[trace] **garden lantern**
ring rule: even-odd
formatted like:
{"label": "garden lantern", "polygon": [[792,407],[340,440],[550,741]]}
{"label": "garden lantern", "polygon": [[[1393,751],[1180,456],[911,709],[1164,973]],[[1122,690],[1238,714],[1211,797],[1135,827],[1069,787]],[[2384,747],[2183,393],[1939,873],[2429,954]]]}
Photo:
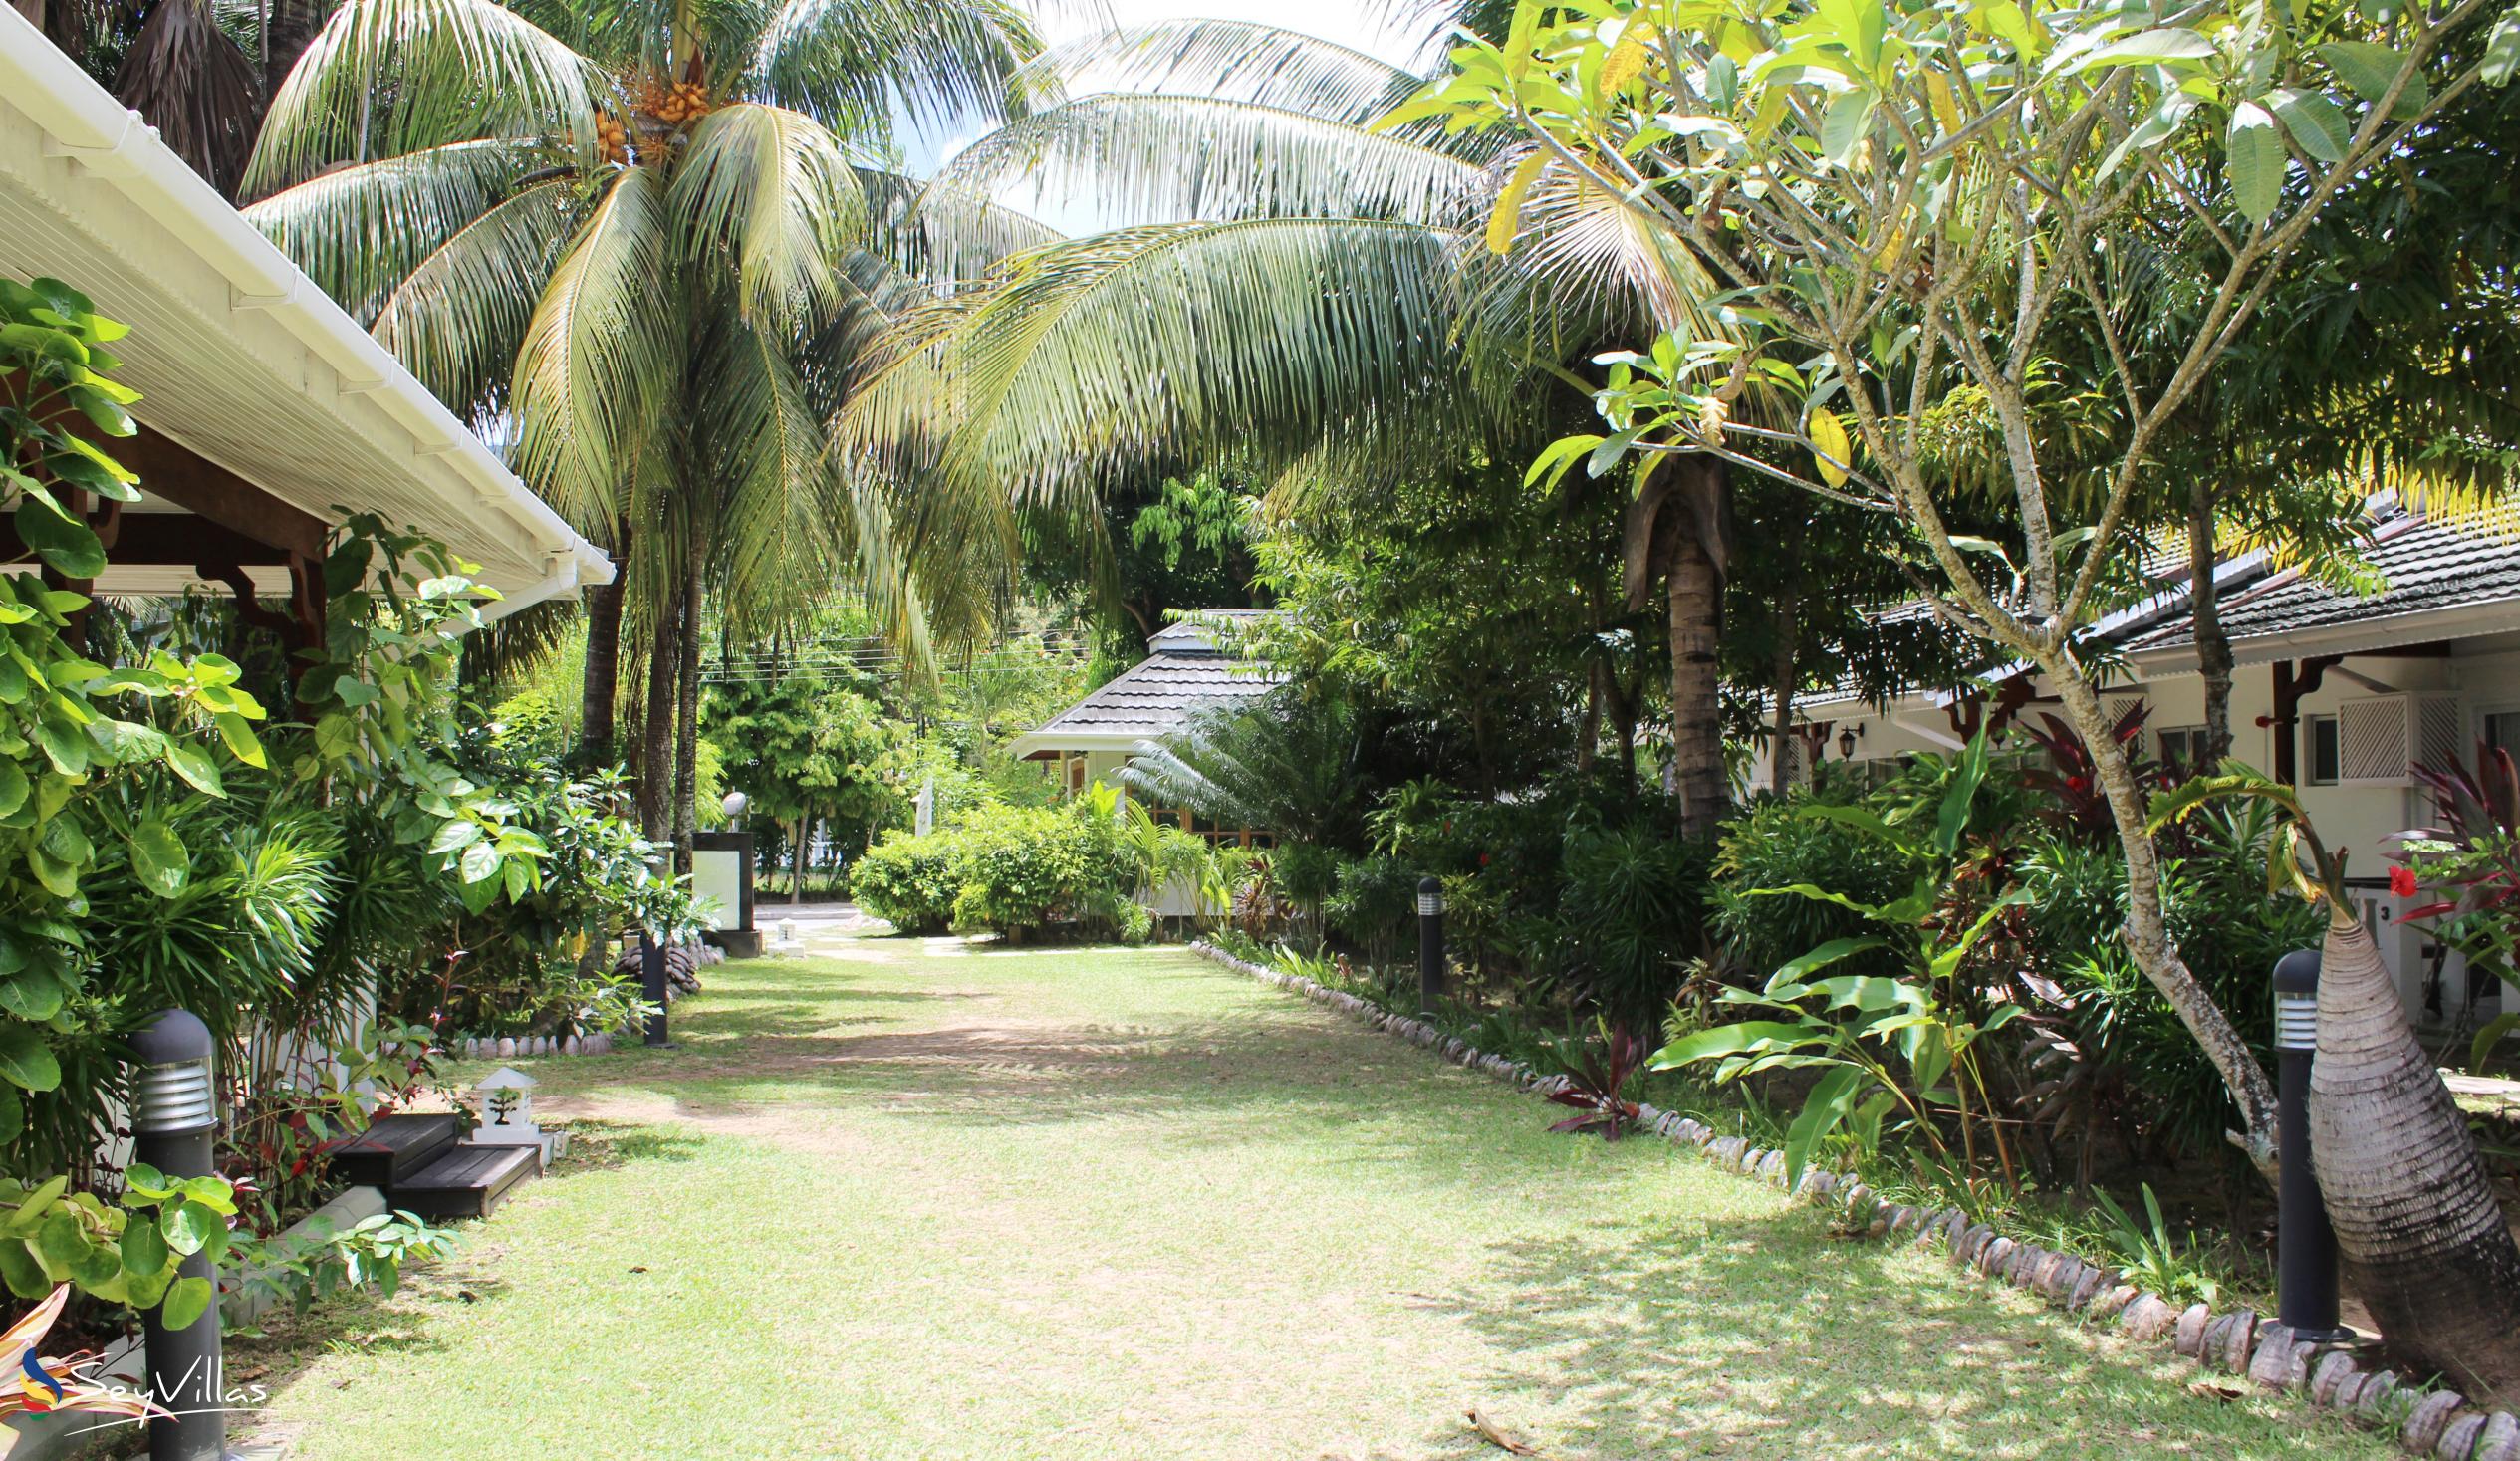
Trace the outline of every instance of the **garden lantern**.
{"label": "garden lantern", "polygon": [[1421,1015],[1431,1015],[1442,994],[1444,969],[1443,901],[1440,881],[1428,875],[1418,884],[1417,905],[1420,923],[1419,977]]}
{"label": "garden lantern", "polygon": [[[474,1087],[481,1103],[482,1124],[475,1134],[475,1140],[500,1144],[526,1144],[538,1135],[531,1109],[531,1092],[538,1084],[534,1077],[510,1068],[502,1067]],[[526,1141],[509,1142],[506,1137],[519,1132],[526,1134]]]}
{"label": "garden lantern", "polygon": [[2274,968],[2275,1044],[2279,1068],[2279,1114],[2278,1319],[2303,1340],[2315,1344],[2353,1339],[2353,1331],[2340,1326],[2339,1252],[2315,1171],[2307,1113],[2311,1077],[2317,1047],[2320,952],[2304,948],[2284,955]]}
{"label": "garden lantern", "polygon": [[749,805],[749,798],[739,790],[727,794],[721,804],[721,809],[728,826],[738,826]]}
{"label": "garden lantern", "polygon": [[[137,1064],[131,1080],[133,1157],[178,1182],[213,1175],[212,1144],[218,1121],[214,1080],[214,1038],[205,1023],[186,1010],[163,1010],[129,1042]],[[173,1414],[152,1417],[148,1426],[151,1461],[217,1461],[224,1453],[225,1420],[221,1405],[221,1319],[215,1302],[188,1326],[171,1330],[162,1323],[162,1305],[142,1312],[146,1380],[151,1398]],[[207,1249],[180,1260],[177,1277],[216,1281],[215,1266]]]}

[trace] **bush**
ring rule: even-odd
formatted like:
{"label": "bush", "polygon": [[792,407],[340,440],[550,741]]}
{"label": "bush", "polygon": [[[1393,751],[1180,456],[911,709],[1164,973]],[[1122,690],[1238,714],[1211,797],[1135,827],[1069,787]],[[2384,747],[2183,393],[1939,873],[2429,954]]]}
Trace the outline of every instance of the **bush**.
{"label": "bush", "polygon": [[1614,1017],[1640,1028],[1651,1024],[1679,984],[1682,964],[1702,952],[1707,852],[1659,830],[1634,825],[1624,829],[1575,832],[1566,838],[1559,909],[1564,941],[1558,960],[1597,1005]]}
{"label": "bush", "polygon": [[[1749,896],[1750,889],[1810,884],[1864,903],[1884,903],[1909,890],[1922,869],[1893,846],[1842,825],[1797,813],[1811,798],[1799,793],[1781,801],[1764,801],[1722,829],[1713,862],[1710,926],[1731,960],[1758,986],[1781,965],[1833,940],[1866,935],[1873,931],[1862,914],[1802,896]],[[1844,961],[1832,973],[1891,974],[1898,968],[1895,957],[1878,952]]]}
{"label": "bush", "polygon": [[1381,965],[1392,962],[1415,935],[1417,883],[1424,874],[1422,867],[1397,857],[1379,856],[1343,861],[1337,865],[1335,890],[1325,899],[1324,908],[1331,929],[1361,951],[1369,964]]}
{"label": "bush", "polygon": [[1136,907],[1129,894],[1135,878],[1108,816],[1096,816],[1084,804],[1064,809],[991,808],[966,823],[960,831],[959,885],[952,904],[955,924],[991,929],[1016,942],[1038,934],[1055,921],[1072,920],[1084,931],[1125,932],[1133,921],[1123,909]]}
{"label": "bush", "polygon": [[907,934],[927,935],[943,933],[950,924],[961,883],[962,839],[953,833],[932,833],[922,837],[895,830],[860,856],[849,873],[850,893],[861,906]]}

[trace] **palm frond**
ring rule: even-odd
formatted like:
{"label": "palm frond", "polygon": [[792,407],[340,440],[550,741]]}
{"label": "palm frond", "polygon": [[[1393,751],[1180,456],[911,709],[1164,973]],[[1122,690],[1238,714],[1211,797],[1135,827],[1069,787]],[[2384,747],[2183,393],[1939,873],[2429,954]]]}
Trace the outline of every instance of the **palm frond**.
{"label": "palm frond", "polygon": [[219,26],[212,7],[203,0],[156,0],[126,52],[113,88],[121,102],[143,115],[169,147],[222,193],[233,193],[254,139],[261,101],[261,81],[250,59]]}
{"label": "palm frond", "polygon": [[379,161],[340,168],[270,195],[241,212],[336,301],[365,324],[372,323],[388,296],[426,258],[500,202],[531,161],[528,149],[512,141],[478,140],[425,149]]}
{"label": "palm frond", "polygon": [[944,182],[913,179],[897,172],[861,166],[857,175],[868,196],[871,217],[868,247],[908,275],[941,285],[978,278],[1010,255],[1062,241],[1062,232],[986,193]]}
{"label": "palm frond", "polygon": [[1193,715],[1183,727],[1157,741],[1139,742],[1119,776],[1132,795],[1157,806],[1185,808],[1214,825],[1271,829],[1283,839],[1322,845],[1354,831],[1354,775],[1365,745],[1357,712],[1349,702],[1337,699],[1298,707],[1283,689],[1257,703],[1218,706]]}
{"label": "palm frond", "polygon": [[1480,184],[1480,165],[1438,148],[1370,130],[1366,126],[1257,104],[1198,97],[1112,94],[1066,103],[1006,124],[961,153],[940,174],[941,185],[987,197],[1027,183],[1047,196],[1084,197],[1132,222],[1288,216],[1395,218],[1436,225],[1457,223]]}
{"label": "palm frond", "polygon": [[423,258],[381,303],[371,333],[443,401],[459,412],[485,413],[503,397],[536,307],[577,224],[579,184],[565,177],[534,184],[497,204]]}
{"label": "palm frond", "polygon": [[662,185],[648,168],[622,171],[558,265],[534,312],[516,362],[511,407],[517,423],[516,458],[521,475],[575,523],[610,522],[638,455],[654,439],[666,391],[679,379],[684,346],[679,293],[662,287],[673,252],[671,218]]}
{"label": "palm frond", "polygon": [[1041,48],[1023,10],[1002,0],[787,0],[769,10],[743,72],[742,92],[753,97],[810,114],[844,134],[880,145],[890,142],[895,113],[916,122],[951,118],[1004,118],[1017,110],[1012,84],[1023,64]]}
{"label": "palm frond", "polygon": [[742,629],[801,619],[803,609],[830,590],[836,578],[835,550],[852,537],[848,503],[831,468],[822,425],[812,412],[802,383],[781,344],[764,329],[729,312],[716,315],[705,335],[695,369],[711,386],[691,420],[692,457],[710,464],[717,537],[723,549],[721,606]]}
{"label": "palm frond", "polygon": [[779,107],[739,103],[713,111],[692,131],[667,200],[685,222],[681,237],[686,251],[722,253],[736,281],[736,306],[746,320],[781,330],[800,319],[829,312],[844,291],[838,268],[868,227],[868,199],[836,138],[815,119]]}
{"label": "palm frond", "polygon": [[1108,478],[1150,460],[1177,462],[1297,448],[1328,434],[1385,441],[1397,456],[1474,440],[1497,413],[1470,402],[1453,344],[1447,287],[1454,237],[1420,226],[1377,220],[1271,219],[1242,222],[1170,224],[1119,231],[1015,257],[982,290],[925,308],[903,326],[881,367],[844,416],[843,438],[924,492],[1001,492],[1023,505],[1057,506],[1087,499]]}
{"label": "palm frond", "polygon": [[1261,105],[1357,124],[1367,124],[1412,95],[1424,80],[1365,53],[1300,32],[1252,22],[1214,19],[1179,19],[1104,31],[1052,47],[1026,67],[1019,82],[1028,95],[1044,103],[1104,91],[1190,94]]}
{"label": "palm frond", "polygon": [[272,191],[338,162],[357,162],[461,141],[497,137],[594,143],[596,104],[606,82],[588,61],[552,35],[491,0],[349,0],[326,24],[274,96],[244,181],[250,194]]}

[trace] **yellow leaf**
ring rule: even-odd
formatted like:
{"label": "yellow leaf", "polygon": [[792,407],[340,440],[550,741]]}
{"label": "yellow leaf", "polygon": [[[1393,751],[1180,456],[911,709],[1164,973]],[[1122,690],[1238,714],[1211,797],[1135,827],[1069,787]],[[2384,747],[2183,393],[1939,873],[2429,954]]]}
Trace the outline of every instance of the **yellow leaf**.
{"label": "yellow leaf", "polygon": [[1934,72],[1927,75],[1927,88],[1932,113],[1937,122],[1945,132],[1957,132],[1964,122],[1948,79],[1942,73]]}
{"label": "yellow leaf", "polygon": [[1807,435],[1817,449],[1815,455],[1819,471],[1825,483],[1832,486],[1843,485],[1848,479],[1848,472],[1839,464],[1851,460],[1851,445],[1848,434],[1834,413],[1824,408],[1812,410],[1807,425]]}
{"label": "yellow leaf", "polygon": [[1698,432],[1709,444],[1720,445],[1724,438],[1724,430],[1727,420],[1727,410],[1723,400],[1714,396],[1708,396],[1701,403],[1698,416]]}
{"label": "yellow leaf", "polygon": [[1749,131],[1752,138],[1763,138],[1774,129],[1784,117],[1789,99],[1786,87],[1766,87],[1758,98]]}
{"label": "yellow leaf", "polygon": [[1633,25],[1627,29],[1606,58],[1599,77],[1599,92],[1604,99],[1614,98],[1641,76],[1648,59],[1647,40],[1651,27]]}
{"label": "yellow leaf", "polygon": [[1547,161],[1545,153],[1536,150],[1522,158],[1498,197],[1486,229],[1486,245],[1492,253],[1502,256],[1508,253],[1518,232],[1521,203]]}
{"label": "yellow leaf", "polygon": [[1894,229],[1889,238],[1873,257],[1872,261],[1875,268],[1886,273],[1890,271],[1903,254],[1905,243],[1903,230]]}

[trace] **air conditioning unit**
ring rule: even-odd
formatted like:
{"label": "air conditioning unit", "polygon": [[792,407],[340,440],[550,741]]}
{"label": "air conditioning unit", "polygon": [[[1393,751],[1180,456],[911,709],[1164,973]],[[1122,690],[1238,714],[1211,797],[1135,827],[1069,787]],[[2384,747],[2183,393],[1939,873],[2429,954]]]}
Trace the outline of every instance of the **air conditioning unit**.
{"label": "air conditioning unit", "polygon": [[2456,760],[2460,751],[2461,714],[2457,695],[2445,692],[2409,692],[2344,701],[2338,713],[2339,785],[2403,787],[2414,784],[2410,768],[2417,763],[2436,767]]}
{"label": "air conditioning unit", "polygon": [[1810,787],[1813,783],[1813,772],[1806,742],[1800,733],[1788,735],[1776,744],[1776,750],[1785,773],[1784,784],[1790,787]]}

